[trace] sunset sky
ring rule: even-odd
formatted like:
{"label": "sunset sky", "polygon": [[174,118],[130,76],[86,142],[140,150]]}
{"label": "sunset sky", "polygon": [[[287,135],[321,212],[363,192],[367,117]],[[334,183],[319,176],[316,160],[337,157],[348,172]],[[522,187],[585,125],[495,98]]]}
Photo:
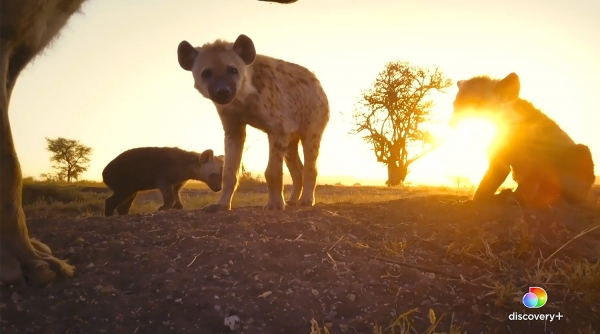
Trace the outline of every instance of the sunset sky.
{"label": "sunset sky", "polygon": [[[351,114],[361,91],[369,87],[388,61],[404,60],[419,66],[439,66],[454,82],[484,73],[499,78],[515,71],[521,78],[521,97],[530,101],[561,125],[574,140],[589,146],[596,161],[596,175],[600,174],[600,16],[600,0],[477,0],[448,1],[444,0],[300,0],[292,5],[278,5],[251,0],[179,1],[157,0],[134,1],[112,0],[89,0],[63,31],[61,37],[21,74],[11,101],[10,118],[24,176],[33,176],[52,171],[44,137],[76,139],[93,148],[90,167],[81,179],[99,180],[106,164],[124,150],[145,146],[177,146],[184,149],[199,151],[211,148],[218,154],[223,154],[223,131],[214,106],[194,89],[192,75],[178,66],[176,51],[179,42],[184,39],[197,46],[219,38],[233,41],[242,33],[253,39],[257,52],[303,65],[319,77],[330,101],[331,119],[322,142],[319,168],[321,184],[340,182],[384,185],[387,175],[385,167],[377,162],[370,146],[358,136],[350,136]],[[449,136],[446,144],[412,166],[407,182],[428,184],[451,183],[451,175],[465,175],[476,185],[487,167],[485,148],[491,138],[490,127],[468,126]],[[266,167],[268,152],[266,135],[251,128],[247,141],[249,148],[242,160],[250,169],[262,174]],[[443,122],[449,120],[457,88],[454,83],[445,95],[436,96],[435,118]]]}

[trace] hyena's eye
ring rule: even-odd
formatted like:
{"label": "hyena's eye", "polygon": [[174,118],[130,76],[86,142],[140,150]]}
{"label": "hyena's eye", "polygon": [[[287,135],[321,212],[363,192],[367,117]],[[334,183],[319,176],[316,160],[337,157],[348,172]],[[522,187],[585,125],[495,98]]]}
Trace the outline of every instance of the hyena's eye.
{"label": "hyena's eye", "polygon": [[236,75],[238,74],[238,72],[237,68],[236,68],[232,66],[228,66],[227,69],[227,71],[229,74]]}
{"label": "hyena's eye", "polygon": [[207,79],[211,77],[212,77],[212,70],[208,69],[204,69],[206,70],[202,71],[201,76],[203,79]]}

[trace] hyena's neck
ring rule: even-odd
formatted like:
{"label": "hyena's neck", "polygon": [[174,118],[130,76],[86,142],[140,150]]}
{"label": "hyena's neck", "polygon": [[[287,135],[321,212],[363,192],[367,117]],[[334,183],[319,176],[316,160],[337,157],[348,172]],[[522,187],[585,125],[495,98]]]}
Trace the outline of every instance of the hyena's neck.
{"label": "hyena's neck", "polygon": [[513,116],[513,122],[508,124],[509,131],[515,131],[519,132],[526,131],[535,131],[539,133],[543,133],[548,136],[562,137],[563,138],[562,142],[572,144],[573,142],[566,132],[561,129],[559,125],[540,110],[534,107],[533,104],[528,101],[519,98],[512,106]]}

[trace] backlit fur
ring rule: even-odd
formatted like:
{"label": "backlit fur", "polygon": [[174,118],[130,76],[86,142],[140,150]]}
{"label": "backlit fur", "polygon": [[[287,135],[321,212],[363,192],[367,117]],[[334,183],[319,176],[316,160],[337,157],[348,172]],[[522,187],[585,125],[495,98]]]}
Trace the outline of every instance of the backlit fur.
{"label": "backlit fur", "polygon": [[[192,72],[195,87],[202,95],[214,102],[225,132],[225,164],[222,196],[217,203],[206,207],[206,211],[230,210],[231,200],[237,186],[237,174],[240,166],[247,125],[260,129],[268,135],[270,149],[269,160],[265,175],[269,190],[269,199],[265,209],[284,209],[282,170],[284,158],[293,180],[293,190],[287,201],[288,205],[313,206],[317,174],[317,161],[322,136],[330,117],[328,99],[319,81],[311,71],[299,65],[262,55],[257,55],[252,40],[243,34],[233,44],[220,40],[194,48],[186,41],[181,42],[178,49],[178,57],[181,68]],[[304,157],[304,167],[299,156],[298,143],[302,142]],[[206,70],[212,74],[206,76]]]}
{"label": "backlit fur", "polygon": [[459,88],[454,104],[454,113],[450,124],[455,124],[464,118],[480,117],[492,120],[498,127],[498,132],[488,150],[490,164],[486,173],[479,185],[474,197],[475,200],[491,199],[512,169],[513,178],[518,186],[513,196],[525,205],[540,206],[551,204],[560,199],[573,203],[579,203],[586,199],[594,181],[594,165],[589,147],[581,144],[577,144],[552,120],[529,102],[520,98],[520,79],[514,72],[503,79],[492,79],[484,76],[456,82]]}

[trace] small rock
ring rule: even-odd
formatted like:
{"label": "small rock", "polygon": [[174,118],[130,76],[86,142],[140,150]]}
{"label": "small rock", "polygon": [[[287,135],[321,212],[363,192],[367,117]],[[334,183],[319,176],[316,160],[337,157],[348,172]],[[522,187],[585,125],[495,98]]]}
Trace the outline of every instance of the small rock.
{"label": "small rock", "polygon": [[17,303],[22,300],[22,297],[18,294],[16,292],[11,295],[11,300],[16,303]]}
{"label": "small rock", "polygon": [[101,288],[101,292],[115,292],[116,290],[112,285],[108,285],[108,286]]}
{"label": "small rock", "polygon": [[175,303],[177,303],[182,304],[182,299],[181,298],[177,298],[176,300],[175,298]]}
{"label": "small rock", "polygon": [[167,269],[166,273],[175,273],[175,270],[172,268],[168,268],[170,269]]}
{"label": "small rock", "polygon": [[93,263],[89,263],[86,267],[85,265],[85,268],[90,268],[94,267],[94,264]]}
{"label": "small rock", "polygon": [[226,317],[224,320],[224,325],[228,327],[233,331],[239,329],[241,321],[237,315],[233,315],[233,316]]}
{"label": "small rock", "polygon": [[215,305],[214,308],[217,312],[221,311],[221,306],[217,305]]}
{"label": "small rock", "polygon": [[98,285],[92,289],[97,292],[98,292],[102,290],[103,288],[103,286],[102,285]]}
{"label": "small rock", "polygon": [[356,298],[357,297],[353,294],[350,294],[347,296],[350,301],[354,302]]}
{"label": "small rock", "polygon": [[221,271],[223,274],[224,275],[228,276],[229,275],[229,271],[227,269],[223,268]]}
{"label": "small rock", "polygon": [[317,290],[313,289],[312,289],[311,293],[315,296],[319,296],[319,292]]}

